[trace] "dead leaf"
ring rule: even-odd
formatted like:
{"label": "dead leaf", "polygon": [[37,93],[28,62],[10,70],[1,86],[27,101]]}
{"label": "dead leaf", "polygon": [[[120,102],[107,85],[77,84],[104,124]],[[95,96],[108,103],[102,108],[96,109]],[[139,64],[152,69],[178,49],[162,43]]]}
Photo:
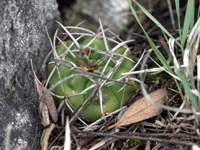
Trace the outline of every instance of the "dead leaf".
{"label": "dead leaf", "polygon": [[41,120],[41,122],[44,127],[50,124],[52,122],[50,122],[48,109],[44,101],[42,100],[39,105],[39,112]]}
{"label": "dead leaf", "polygon": [[[50,116],[53,122],[57,122],[58,116],[57,110],[52,96],[51,95],[49,91],[44,98],[45,99],[42,99],[39,103],[39,114],[42,121],[42,124],[45,126],[50,124],[49,115],[50,113]],[[33,68],[32,61],[31,59],[31,65],[34,76],[34,83],[40,100],[41,98],[44,94],[45,93],[46,93],[48,89],[44,87],[45,86],[38,83],[36,75]]]}
{"label": "dead leaf", "polygon": [[[142,98],[138,100],[134,103],[128,108],[127,109],[122,115],[117,123],[113,125],[108,127],[108,129],[110,129],[114,127],[118,127],[135,123],[152,117],[158,115],[158,113],[162,112],[162,108],[158,107],[154,105],[153,105],[147,101],[145,97]],[[161,89],[155,91],[149,94],[149,95],[153,101],[159,104],[163,104],[166,99],[167,91],[165,88],[161,88]]]}
{"label": "dead leaf", "polygon": [[[49,91],[44,98],[45,100],[45,102],[46,104],[51,118],[53,122],[57,122],[58,118],[58,113],[55,105],[54,100],[51,94],[50,93]],[[42,85],[43,91],[45,93],[49,90],[43,86],[45,85]],[[45,82],[46,81],[42,82],[45,83]]]}

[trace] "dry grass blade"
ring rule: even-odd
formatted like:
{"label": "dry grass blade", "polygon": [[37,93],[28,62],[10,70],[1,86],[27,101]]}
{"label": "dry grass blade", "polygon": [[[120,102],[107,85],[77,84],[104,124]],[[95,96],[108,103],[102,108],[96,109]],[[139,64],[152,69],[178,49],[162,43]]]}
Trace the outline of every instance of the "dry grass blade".
{"label": "dry grass blade", "polygon": [[[187,40],[187,44],[185,49],[183,62],[188,68],[188,70],[190,66],[189,62],[191,57],[192,63],[193,66],[196,59],[196,55],[198,50],[200,34],[200,19],[198,19],[198,20],[195,24],[192,30],[189,35]],[[191,51],[192,49],[192,55],[190,56],[189,54]]]}
{"label": "dry grass blade", "polygon": [[[129,107],[122,115],[117,123],[107,128],[110,129],[114,127],[118,127],[135,123],[152,117],[158,115],[162,110],[162,108],[156,106],[151,104],[147,101],[145,97],[142,98],[138,100]],[[160,89],[149,94],[149,95],[156,103],[163,104],[166,99],[167,91],[165,88],[162,88]]]}
{"label": "dry grass blade", "polygon": [[49,137],[51,133],[52,129],[53,130],[55,126],[55,124],[51,124],[49,128],[47,128],[44,130],[43,131],[41,139],[41,144],[42,150],[47,150]]}
{"label": "dry grass blade", "polygon": [[112,140],[112,138],[106,138],[102,140],[91,148],[88,150],[95,150],[106,144],[108,141]]}

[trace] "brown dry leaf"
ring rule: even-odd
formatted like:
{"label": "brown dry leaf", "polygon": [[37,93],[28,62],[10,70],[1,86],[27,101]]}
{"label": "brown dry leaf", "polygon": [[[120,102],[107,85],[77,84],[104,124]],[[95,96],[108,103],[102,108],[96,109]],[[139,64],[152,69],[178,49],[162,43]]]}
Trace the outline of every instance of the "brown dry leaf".
{"label": "brown dry leaf", "polygon": [[[43,150],[47,150],[48,144],[48,140],[51,133],[55,126],[55,124],[51,124],[51,122],[49,118],[49,113],[51,117],[51,119],[55,122],[56,122],[58,118],[58,115],[56,107],[53,99],[50,93],[49,91],[44,98],[44,99],[41,100],[39,104],[39,114],[41,118],[41,121],[42,125],[46,127],[48,125],[50,125],[51,126],[44,129],[41,137],[40,142],[42,149]],[[48,89],[44,87],[43,83],[41,86],[39,83],[38,83],[36,75],[33,68],[32,60],[31,59],[31,64],[32,70],[34,74],[34,83],[40,100],[44,94]]]}
{"label": "brown dry leaf", "polygon": [[[45,98],[45,102],[49,112],[51,118],[53,122],[57,122],[58,118],[58,113],[55,105],[54,100],[51,94],[49,93],[51,92],[48,92],[45,97],[44,100]],[[43,86],[42,89],[43,87],[43,92],[46,93],[48,89],[46,88],[42,85]]]}
{"label": "brown dry leaf", "polygon": [[[44,98],[45,99],[42,99],[39,105],[39,114],[42,121],[42,124],[45,126],[49,124],[50,124],[49,115],[50,113],[50,116],[53,122],[56,122],[58,118],[58,114],[57,111],[53,98],[50,93],[49,91]],[[35,86],[40,100],[43,95],[48,89],[44,87],[45,86],[39,84],[36,78],[37,78],[33,68],[32,61],[31,59],[31,64],[32,70],[34,74],[34,80]]]}
{"label": "brown dry leaf", "polygon": [[49,114],[48,109],[44,101],[42,100],[39,105],[39,112],[41,120],[41,122],[44,127],[50,124],[51,122],[49,118]]}
{"label": "brown dry leaf", "polygon": [[[41,119],[41,122],[43,126],[46,126],[50,124],[49,113],[48,114],[48,109],[44,101],[44,98],[43,100],[39,102],[39,109],[38,107],[39,111],[39,115]],[[40,100],[43,95],[43,90],[42,85],[41,85],[38,83],[36,75],[33,68],[32,59],[29,61],[31,61],[31,65],[34,76],[34,82],[37,93],[38,93],[39,98]]]}
{"label": "brown dry leaf", "polygon": [[[131,124],[147,119],[157,115],[162,111],[162,108],[155,106],[148,102],[144,96],[143,98],[142,98],[138,100],[134,103],[128,108],[127,109],[122,115],[117,123],[113,125],[108,127],[108,129],[110,129],[114,127],[117,127]],[[149,95],[153,101],[159,104],[163,104],[166,99],[167,91],[165,88],[161,88],[161,89],[155,91],[149,94]]]}

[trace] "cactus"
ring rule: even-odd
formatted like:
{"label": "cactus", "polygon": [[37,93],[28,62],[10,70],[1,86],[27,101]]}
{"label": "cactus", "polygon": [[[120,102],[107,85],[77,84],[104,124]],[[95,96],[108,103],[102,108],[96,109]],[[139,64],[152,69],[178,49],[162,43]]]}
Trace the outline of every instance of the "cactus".
{"label": "cactus", "polygon": [[[76,27],[81,30],[88,32],[88,34],[82,33],[76,34],[80,36],[76,39],[66,28],[61,25],[66,32],[71,38],[72,40],[65,41],[63,42],[57,37],[61,43],[57,47],[56,52],[54,49],[54,58],[61,60],[67,65],[56,64],[58,65],[57,70],[56,68],[55,61],[50,62],[48,66],[48,70],[50,75],[50,79],[49,83],[51,87],[62,79],[66,78],[66,80],[62,82],[62,88],[60,84],[54,88],[51,92],[55,95],[55,100],[58,105],[61,101],[60,97],[65,95],[69,101],[71,106],[76,109],[85,102],[85,101],[90,95],[93,89],[97,89],[97,93],[94,99],[91,103],[85,110],[82,114],[85,118],[91,121],[94,121],[98,119],[103,115],[111,112],[119,108],[133,95],[137,88],[137,84],[133,81],[128,81],[126,77],[122,77],[121,74],[129,71],[134,67],[134,62],[130,54],[130,50],[124,46],[127,42],[122,42],[120,43],[116,41],[106,37],[103,29],[101,25],[102,32],[96,34],[91,31]],[[116,46],[113,48],[109,45],[107,41],[114,41]],[[128,85],[121,82],[126,82],[130,84]],[[78,42],[83,38],[82,42]],[[67,107],[66,105],[63,107]]]}

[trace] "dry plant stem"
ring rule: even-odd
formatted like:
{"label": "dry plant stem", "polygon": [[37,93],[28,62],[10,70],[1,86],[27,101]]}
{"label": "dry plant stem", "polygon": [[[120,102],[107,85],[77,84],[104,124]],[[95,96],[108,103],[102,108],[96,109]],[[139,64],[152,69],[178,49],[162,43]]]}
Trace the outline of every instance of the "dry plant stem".
{"label": "dry plant stem", "polygon": [[171,21],[173,29],[175,29],[175,22],[172,9],[171,1],[169,0],[167,0],[169,10],[170,14]]}
{"label": "dry plant stem", "polygon": [[[138,74],[143,73],[152,73],[161,71],[165,71],[166,72],[173,77],[180,81],[180,78],[179,77],[172,74],[168,72],[165,68],[160,66],[159,68],[145,69],[138,71],[130,72],[126,73],[122,73],[123,76],[126,75]],[[181,65],[182,69],[183,68],[187,67],[185,65]],[[174,66],[169,67],[172,69],[174,69]],[[150,59],[152,59],[151,56]]]}
{"label": "dry plant stem", "polygon": [[[179,111],[177,111],[174,115],[171,120],[172,121],[176,118],[179,113]],[[184,107],[186,103],[186,101],[184,100],[180,107],[180,109],[184,108]]]}
{"label": "dry plant stem", "polygon": [[[98,137],[96,136],[110,137],[120,139],[134,139],[148,141],[148,140],[156,142],[167,143],[181,145],[187,145],[191,146],[197,144],[195,143],[186,141],[174,140],[175,139],[171,140],[167,140],[158,138],[149,137],[148,135],[148,137],[144,137],[132,135],[127,135],[123,133],[116,133],[112,134],[108,133],[92,132],[82,131],[81,134],[78,134],[77,137],[89,137],[87,136],[92,137],[90,136]],[[77,131],[76,133],[78,133]],[[124,135],[121,135],[122,134]]]}
{"label": "dry plant stem", "polygon": [[[120,132],[122,133],[118,132],[120,133],[114,133],[117,135],[132,136],[150,137],[159,137],[157,138],[162,137],[162,138],[167,137],[169,137],[173,134],[169,133],[147,133],[133,132],[135,133],[131,132],[122,132],[124,133]],[[78,131],[72,130],[73,133],[80,133],[76,136],[91,137],[95,137],[100,135],[97,133],[101,133],[103,134],[105,133],[100,132],[86,131],[80,131],[80,130]],[[178,133],[174,135],[171,137],[178,138],[186,138],[194,140],[200,140],[200,137],[199,136],[195,136],[183,133]],[[106,134],[107,134],[106,132],[105,135]]]}
{"label": "dry plant stem", "polygon": [[51,124],[49,128],[48,128],[43,131],[42,140],[41,138],[42,142],[41,140],[41,145],[43,150],[47,150],[49,137],[51,133],[52,129],[53,130],[55,126],[55,124]]}
{"label": "dry plant stem", "polygon": [[[162,69],[164,70],[162,71],[164,71],[177,80],[181,81],[182,80],[178,77],[180,76],[177,76],[169,72],[165,69],[160,66],[155,60],[152,60],[154,59],[149,56],[150,59],[158,66]],[[180,95],[183,100],[183,95],[181,91]],[[175,70],[177,68],[175,67],[174,67]],[[183,67],[185,67],[184,65]],[[173,69],[173,68],[172,68],[172,69]]]}
{"label": "dry plant stem", "polygon": [[77,139],[75,135],[72,133],[71,134],[71,135],[73,138],[76,144],[77,148],[76,147],[77,150],[81,149],[81,145],[79,144]]}
{"label": "dry plant stem", "polygon": [[159,143],[155,145],[151,150],[157,150],[162,147],[168,145],[168,143]]}
{"label": "dry plant stem", "polygon": [[[54,41],[54,42],[53,44],[49,35],[46,27],[45,26],[46,33],[48,37],[49,41],[51,45],[53,54],[56,54],[53,56],[57,56],[56,58],[58,58],[58,55],[57,55],[55,45],[54,46],[55,43],[55,39]],[[58,31],[57,29],[55,33],[55,36],[56,35]],[[55,38],[55,37],[54,35],[54,40]]]}
{"label": "dry plant stem", "polygon": [[[130,133],[126,133],[127,135],[132,136],[132,135],[146,137],[168,137],[172,135],[171,133],[140,133],[138,132],[132,133],[128,132]],[[180,138],[187,138],[195,140],[200,140],[200,137],[199,136],[195,136],[183,133],[178,133],[174,135],[173,136],[173,137]]]}
{"label": "dry plant stem", "polygon": [[[41,72],[45,72],[44,69],[45,71],[45,67],[47,67],[47,62],[50,57],[51,56],[53,51],[50,51],[47,55],[44,61],[40,70]],[[45,85],[45,87],[46,87],[46,86]]]}
{"label": "dry plant stem", "polygon": [[54,144],[64,131],[64,128],[54,140],[48,147],[48,149]]}
{"label": "dry plant stem", "polygon": [[[56,149],[56,150],[63,150],[63,146],[52,146],[50,149],[50,150],[55,150]],[[49,149],[49,148],[48,148]]]}
{"label": "dry plant stem", "polygon": [[105,120],[103,119],[106,119],[108,117],[112,116],[112,115],[125,110],[127,107],[125,106],[121,108],[120,108],[117,110],[111,113],[110,113],[103,118],[101,118],[91,124],[86,127],[83,131],[87,131],[94,130],[97,128],[99,128],[94,126],[98,124],[101,122]]}
{"label": "dry plant stem", "polygon": [[111,138],[105,137],[107,138],[102,139],[101,141],[96,144],[91,148],[88,150],[97,150],[95,149],[99,148],[104,145],[109,141],[113,139]]}

